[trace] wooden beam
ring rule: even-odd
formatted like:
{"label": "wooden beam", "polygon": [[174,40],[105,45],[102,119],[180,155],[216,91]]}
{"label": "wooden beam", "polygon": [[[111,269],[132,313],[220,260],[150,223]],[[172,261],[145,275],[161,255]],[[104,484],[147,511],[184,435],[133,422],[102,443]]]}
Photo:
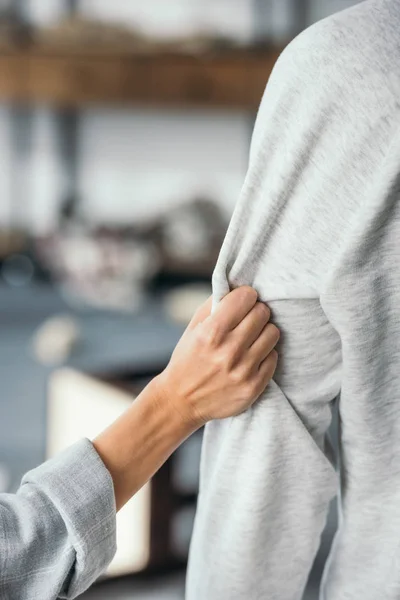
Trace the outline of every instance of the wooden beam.
{"label": "wooden beam", "polygon": [[275,48],[258,52],[244,51],[223,52],[209,55],[143,54],[61,51],[54,52],[39,50],[12,51],[0,53],[0,99],[18,102],[45,103],[61,106],[78,107],[96,104],[135,105],[181,107],[214,107],[255,110],[258,106],[270,73],[282,49]]}

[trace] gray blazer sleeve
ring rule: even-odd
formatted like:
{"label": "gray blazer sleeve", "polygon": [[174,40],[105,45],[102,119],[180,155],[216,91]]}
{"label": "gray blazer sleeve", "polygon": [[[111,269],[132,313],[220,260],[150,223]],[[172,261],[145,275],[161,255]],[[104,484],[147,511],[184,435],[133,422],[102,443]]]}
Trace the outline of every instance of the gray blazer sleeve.
{"label": "gray blazer sleeve", "polygon": [[82,440],[57,457],[25,475],[17,494],[0,494],[0,599],[5,600],[43,600],[75,598],[91,585],[110,563],[116,551],[116,512],[112,478],[89,440]]}

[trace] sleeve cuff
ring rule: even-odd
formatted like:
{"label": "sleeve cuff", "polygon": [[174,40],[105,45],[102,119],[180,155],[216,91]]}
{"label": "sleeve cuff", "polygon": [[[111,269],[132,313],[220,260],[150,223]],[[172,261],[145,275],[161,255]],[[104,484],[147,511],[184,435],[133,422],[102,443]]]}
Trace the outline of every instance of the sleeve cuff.
{"label": "sleeve cuff", "polygon": [[69,539],[76,553],[76,563],[69,585],[67,598],[74,597],[88,588],[105,570],[115,555],[116,549],[116,506],[112,478],[90,441],[84,438],[59,455],[30,472],[23,479],[21,484],[33,484],[41,489],[57,509],[67,528]]}

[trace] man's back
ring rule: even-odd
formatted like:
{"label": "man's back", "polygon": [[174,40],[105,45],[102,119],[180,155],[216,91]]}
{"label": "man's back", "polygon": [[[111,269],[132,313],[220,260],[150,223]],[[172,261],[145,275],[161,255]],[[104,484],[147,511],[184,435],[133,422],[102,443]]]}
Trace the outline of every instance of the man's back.
{"label": "man's back", "polygon": [[189,567],[187,600],[300,600],[325,522],[329,501],[337,493],[338,483],[325,436],[331,420],[331,403],[340,394],[341,436],[341,517],[339,530],[325,576],[322,597],[326,600],[394,600],[400,597],[400,40],[400,0],[370,0],[317,24],[298,37],[282,55],[269,82],[256,125],[251,152],[249,172],[214,275],[214,290],[217,301],[233,285],[252,284],[271,307],[275,321],[282,331],[281,363],[275,380],[254,409],[238,418],[208,426],[203,452],[201,491]]}

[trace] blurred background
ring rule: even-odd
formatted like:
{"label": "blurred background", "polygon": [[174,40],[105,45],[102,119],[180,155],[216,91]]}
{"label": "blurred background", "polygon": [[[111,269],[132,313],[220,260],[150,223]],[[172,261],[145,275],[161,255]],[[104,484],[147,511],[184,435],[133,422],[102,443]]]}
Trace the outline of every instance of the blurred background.
{"label": "blurred background", "polygon": [[[307,25],[357,2],[353,0],[135,0],[0,0],[0,379],[2,391],[0,409],[0,491],[16,491],[22,474],[83,435],[93,436],[124,409],[150,378],[162,369],[195,307],[209,295],[212,270],[246,172],[248,152],[256,111],[272,67],[285,45]],[[184,572],[196,501],[201,433],[185,444],[119,517],[119,552],[105,579],[84,595],[88,599],[183,599]],[[336,523],[333,510],[305,599],[314,600],[322,568]]]}

